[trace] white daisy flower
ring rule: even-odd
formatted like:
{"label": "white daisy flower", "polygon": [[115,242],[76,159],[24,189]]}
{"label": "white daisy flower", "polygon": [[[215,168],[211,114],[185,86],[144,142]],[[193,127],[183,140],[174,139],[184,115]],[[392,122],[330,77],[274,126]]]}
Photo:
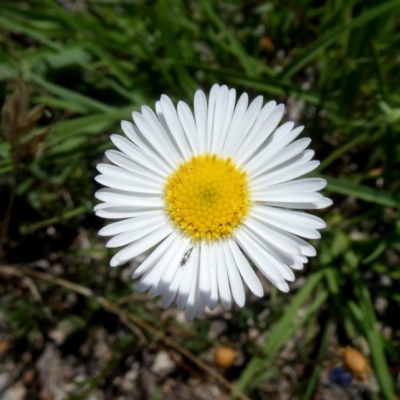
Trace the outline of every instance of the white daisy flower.
{"label": "white daisy flower", "polygon": [[320,164],[311,160],[315,152],[306,149],[311,141],[308,137],[294,141],[304,127],[294,128],[294,122],[288,122],[277,128],[284,112],[284,105],[271,101],[264,105],[261,95],[250,104],[246,93],[242,94],[236,104],[236,91],[225,86],[213,85],[208,101],[203,91],[197,90],[194,99],[194,114],[186,103],[180,101],[176,110],[170,99],[164,94],[156,104],[156,114],[147,106],[142,106],[141,113],[133,112],[133,124],[124,120],[121,125],[128,139],[115,134],[110,137],[120,151],[106,150],[106,157],[115,165],[99,164],[97,168],[101,174],[95,178],[101,184],[108,187],[98,191],[95,196],[103,202],[95,207],[96,214],[105,219],[121,219],[101,229],[99,235],[114,236],[106,245],[111,248],[126,246],[111,259],[110,266],[119,266],[156,246],[154,250],[134,272],[133,278],[141,277],[137,287],[140,292],[150,289],[151,296],[164,294],[163,305],[167,308],[176,297],[178,309],[186,309],[186,318],[191,321],[197,314],[202,315],[206,307],[214,310],[220,298],[224,307],[230,307],[233,299],[241,308],[245,302],[244,282],[254,294],[261,297],[263,293],[262,285],[251,265],[252,262],[271,283],[285,293],[289,290],[287,282],[296,279],[293,270],[302,269],[308,258],[316,254],[315,249],[301,238],[314,239],[320,238],[319,230],[327,225],[318,217],[290,209],[316,209],[330,206],[332,202],[317,192],[326,186],[326,180],[318,178],[295,179],[313,170]]}

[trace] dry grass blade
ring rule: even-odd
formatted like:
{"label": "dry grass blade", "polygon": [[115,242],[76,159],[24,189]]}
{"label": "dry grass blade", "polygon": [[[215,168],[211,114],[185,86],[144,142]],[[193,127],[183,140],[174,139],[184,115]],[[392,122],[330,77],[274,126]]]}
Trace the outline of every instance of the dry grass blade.
{"label": "dry grass blade", "polygon": [[42,116],[46,105],[41,104],[29,109],[30,98],[28,90],[25,84],[22,80],[16,80],[14,91],[4,104],[2,110],[3,130],[3,134],[6,140],[14,147],[15,152],[20,151],[19,157],[23,158],[28,149],[25,149],[19,141],[22,137],[31,131],[36,126],[37,122]]}
{"label": "dry grass blade", "polygon": [[[57,278],[50,274],[37,271],[22,267],[14,266],[0,266],[0,273],[23,277],[27,275],[37,279],[53,283],[68,289],[83,296],[93,298],[108,311],[119,316],[122,323],[130,329],[136,334],[138,333],[137,327],[144,329],[160,339],[196,364],[200,368],[206,372],[220,383],[227,389],[243,400],[250,400],[245,394],[238,389],[215,370],[178,343],[139,318],[132,314],[119,308],[118,306],[105,298],[97,295],[90,289],[61,278]],[[144,344],[146,340],[142,334],[139,334],[139,340]],[[132,323],[137,326],[133,329]]]}

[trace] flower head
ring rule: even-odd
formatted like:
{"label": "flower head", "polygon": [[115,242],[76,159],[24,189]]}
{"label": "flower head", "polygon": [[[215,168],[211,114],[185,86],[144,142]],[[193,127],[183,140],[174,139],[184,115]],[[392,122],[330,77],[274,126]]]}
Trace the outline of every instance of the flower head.
{"label": "flower head", "polygon": [[244,92],[236,103],[236,91],[225,86],[213,85],[208,100],[200,89],[194,96],[194,115],[186,103],[180,101],[176,109],[169,98],[164,94],[156,104],[156,114],[147,105],[133,115],[134,124],[123,120],[121,126],[128,139],[112,134],[111,139],[120,151],[110,150],[106,152],[107,158],[115,165],[99,164],[97,181],[108,188],[98,190],[96,197],[103,202],[95,207],[96,214],[104,218],[121,220],[103,228],[98,234],[113,237],[106,245],[111,248],[125,246],[111,259],[110,266],[118,266],[156,246],[154,250],[134,272],[133,278],[141,277],[137,287],[139,291],[149,290],[152,297],[164,293],[163,306],[168,307],[176,297],[178,308],[185,309],[188,321],[202,314],[207,306],[214,310],[220,298],[225,307],[229,307],[233,299],[241,307],[246,302],[243,281],[256,296],[263,296],[262,284],[249,262],[254,264],[270,282],[284,292],[290,290],[286,281],[293,281],[295,277],[292,270],[301,269],[311,256],[316,254],[315,249],[302,238],[315,239],[321,237],[317,229],[325,228],[325,223],[318,217],[291,209],[315,209],[329,206],[332,202],[318,193],[327,183],[321,178],[295,179],[313,170],[320,164],[311,160],[315,152],[306,149],[311,141],[307,138],[296,139],[303,129],[288,122],[277,128],[284,111],[284,106],[271,101],[264,105],[261,95],[248,105],[248,95]]}

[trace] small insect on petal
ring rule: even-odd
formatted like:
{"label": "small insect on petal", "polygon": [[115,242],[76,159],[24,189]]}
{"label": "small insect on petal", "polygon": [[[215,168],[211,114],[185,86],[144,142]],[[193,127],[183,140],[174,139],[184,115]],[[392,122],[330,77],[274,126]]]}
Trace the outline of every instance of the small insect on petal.
{"label": "small insect on petal", "polygon": [[181,266],[184,266],[187,262],[188,261],[193,250],[193,247],[187,251],[182,259],[180,263]]}

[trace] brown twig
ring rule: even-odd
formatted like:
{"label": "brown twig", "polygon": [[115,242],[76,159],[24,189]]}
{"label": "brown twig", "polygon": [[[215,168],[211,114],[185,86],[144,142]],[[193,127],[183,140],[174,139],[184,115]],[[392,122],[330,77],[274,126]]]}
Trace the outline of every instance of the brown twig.
{"label": "brown twig", "polygon": [[118,299],[116,303],[116,304],[120,306],[123,305],[136,301],[140,301],[147,300],[150,298],[148,294],[132,294],[128,295]]}
{"label": "brown twig", "polygon": [[150,359],[148,349],[147,347],[143,347],[142,350],[142,356],[143,366],[141,376],[142,383],[143,397],[146,400],[150,400],[152,399],[151,380],[151,374],[149,368]]}
{"label": "brown twig", "polygon": [[38,279],[53,283],[75,292],[83,296],[93,298],[108,311],[117,315],[121,318],[121,322],[131,329],[130,325],[126,324],[127,321],[133,322],[137,327],[144,329],[160,339],[197,365],[200,368],[219,382],[231,392],[235,393],[241,400],[250,400],[247,396],[227,380],[219,373],[174,340],[159,331],[151,325],[132,314],[122,309],[102,296],[98,296],[90,289],[61,278],[57,278],[50,274],[41,272],[23,267],[15,266],[0,266],[0,272],[16,276],[21,276],[28,275]]}

